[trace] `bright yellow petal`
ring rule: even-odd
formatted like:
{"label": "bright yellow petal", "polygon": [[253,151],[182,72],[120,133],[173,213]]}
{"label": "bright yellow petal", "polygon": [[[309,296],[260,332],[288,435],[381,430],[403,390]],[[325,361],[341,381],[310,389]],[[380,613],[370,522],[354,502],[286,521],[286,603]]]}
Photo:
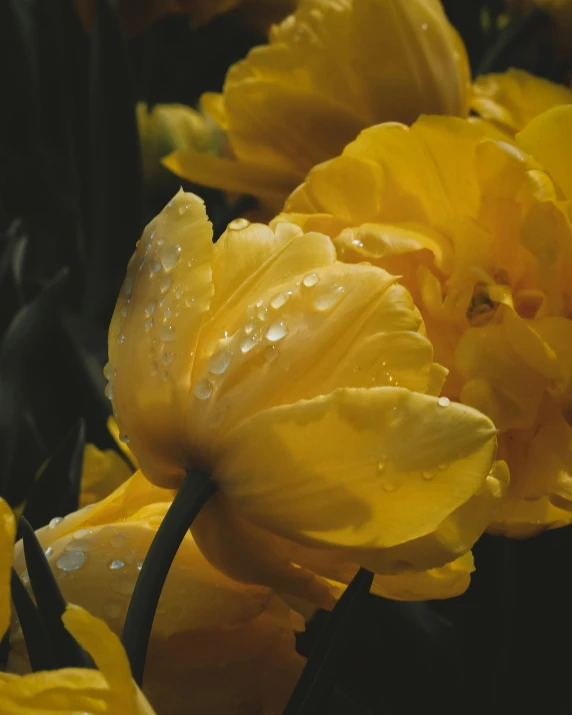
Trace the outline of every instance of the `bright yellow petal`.
{"label": "bright yellow petal", "polygon": [[81,483],[80,508],[96,502],[106,497],[131,476],[133,470],[128,466],[123,458],[119,456],[115,450],[99,450],[95,445],[87,444],[84,450]]}
{"label": "bright yellow petal", "polygon": [[473,86],[473,95],[470,106],[485,120],[496,122],[512,132],[518,132],[536,117],[546,111],[556,106],[572,103],[572,91],[564,86],[533,75],[523,70],[512,68],[503,73],[484,75],[477,78]]}
{"label": "bright yellow petal", "polygon": [[135,471],[140,467],[139,466],[134,454],[125,441],[120,439],[120,434],[116,419],[112,416],[109,416],[106,423],[109,431],[118,447],[127,458]]}
{"label": "bright yellow petal", "polygon": [[16,527],[13,513],[9,506],[4,500],[0,498],[0,638],[2,638],[8,627],[10,620],[11,607],[10,594],[10,571],[12,563],[14,542]]}
{"label": "bright yellow petal", "polygon": [[418,394],[399,388],[374,388],[370,389],[344,389],[309,401],[271,409],[257,414],[241,424],[219,443],[214,475],[223,490],[248,519],[287,538],[311,545],[351,547],[355,550],[380,551],[431,534],[444,520],[482,488],[494,457],[496,446],[494,427],[485,417],[466,407]]}
{"label": "bright yellow petal", "polygon": [[517,136],[518,143],[536,159],[548,172],[567,198],[572,200],[572,170],[568,158],[572,152],[572,106],[558,106],[542,114],[529,123]]}
{"label": "bright yellow petal", "polygon": [[185,194],[181,191],[147,227],[128,268],[127,275],[111,322],[109,335],[110,387],[120,430],[131,438],[131,445],[148,477],[160,479],[166,485],[182,473],[180,465],[184,460],[184,438],[181,432],[188,396],[188,381],[201,320],[208,309],[213,292],[211,270],[213,250],[211,225],[208,220],[202,200],[192,194]]}

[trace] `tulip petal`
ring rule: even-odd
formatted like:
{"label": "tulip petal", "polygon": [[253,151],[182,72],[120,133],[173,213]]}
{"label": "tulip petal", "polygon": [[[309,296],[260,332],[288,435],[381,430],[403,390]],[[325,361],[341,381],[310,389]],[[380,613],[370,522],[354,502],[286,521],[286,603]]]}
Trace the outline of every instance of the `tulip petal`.
{"label": "tulip petal", "polygon": [[526,149],[548,172],[567,198],[572,200],[572,171],[567,158],[572,151],[572,106],[558,106],[538,116],[525,127],[517,136],[518,143]]}
{"label": "tulip petal", "polygon": [[496,444],[494,427],[488,419],[469,408],[438,399],[399,388],[374,388],[370,389],[340,389],[327,396],[263,411],[242,423],[221,441],[214,476],[223,490],[248,519],[287,538],[311,545],[350,547],[372,551],[387,549],[430,534],[450,515],[482,488],[494,457]]}
{"label": "tulip petal", "polygon": [[519,69],[512,68],[503,73],[483,75],[477,78],[473,86],[473,94],[471,106],[483,119],[500,124],[509,131],[516,132],[520,131],[536,117],[546,111],[556,106],[572,103],[572,91],[562,85],[554,83]]}
{"label": "tulip petal", "polygon": [[16,529],[14,516],[9,506],[4,500],[0,498],[0,639],[4,636],[10,621],[10,612],[11,608],[10,599],[10,571],[12,563],[15,532]]}
{"label": "tulip petal", "polygon": [[[122,432],[133,437],[131,445],[148,477],[159,476],[165,484],[176,483],[182,474],[184,436],[172,426],[177,423],[182,425],[189,388],[188,376],[191,369],[200,325],[213,294],[211,264],[213,252],[212,227],[208,220],[202,199],[180,191],[164,210],[147,227],[128,268],[127,276],[111,322],[109,335],[110,381],[108,388]],[[177,347],[176,355],[173,349],[175,338]]]}

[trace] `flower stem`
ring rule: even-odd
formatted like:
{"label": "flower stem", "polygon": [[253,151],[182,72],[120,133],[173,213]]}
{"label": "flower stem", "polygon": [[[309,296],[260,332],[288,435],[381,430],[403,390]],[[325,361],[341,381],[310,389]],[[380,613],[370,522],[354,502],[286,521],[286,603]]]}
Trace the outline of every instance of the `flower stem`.
{"label": "flower stem", "polygon": [[122,641],[130,663],[133,677],[138,686],[142,685],[146,657],[154,616],[164,584],[173,560],[183,539],[198,513],[217,488],[208,474],[199,470],[194,469],[188,471],[184,481],[167,512],[152,542],[138,578],[129,606],[122,635]]}

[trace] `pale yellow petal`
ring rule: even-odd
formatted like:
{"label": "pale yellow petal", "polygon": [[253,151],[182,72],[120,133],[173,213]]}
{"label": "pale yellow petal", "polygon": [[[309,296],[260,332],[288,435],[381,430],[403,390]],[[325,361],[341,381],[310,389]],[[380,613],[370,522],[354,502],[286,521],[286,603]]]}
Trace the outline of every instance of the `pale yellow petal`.
{"label": "pale yellow petal", "polygon": [[184,461],[185,437],[181,430],[188,397],[190,373],[200,325],[213,294],[211,264],[213,252],[212,227],[208,220],[202,200],[192,194],[185,194],[181,191],[147,227],[128,268],[127,275],[111,322],[109,335],[110,387],[120,429],[131,439],[131,445],[147,476],[165,485],[182,474],[181,465]]}
{"label": "pale yellow petal", "polygon": [[95,445],[87,444],[84,450],[81,481],[80,508],[96,502],[106,497],[131,476],[133,470],[115,450],[99,450]]}
{"label": "pale yellow petal", "polygon": [[248,519],[285,537],[310,545],[344,546],[371,551],[387,549],[430,534],[450,515],[482,488],[494,458],[496,443],[493,425],[483,416],[466,407],[444,401],[442,406],[436,398],[413,393],[401,388],[341,389],[327,396],[258,413],[231,432],[219,445],[219,456],[213,473],[223,489]]}
{"label": "pale yellow petal", "polygon": [[533,75],[523,70],[512,68],[503,73],[483,75],[477,78],[473,86],[472,107],[483,119],[497,123],[512,132],[518,132],[536,117],[546,111],[556,106],[572,103],[572,91],[564,86]]}
{"label": "pale yellow petal", "polygon": [[525,127],[517,136],[518,143],[527,151],[548,171],[552,178],[567,198],[572,200],[572,169],[568,160],[572,149],[572,106],[557,106],[538,116]]}

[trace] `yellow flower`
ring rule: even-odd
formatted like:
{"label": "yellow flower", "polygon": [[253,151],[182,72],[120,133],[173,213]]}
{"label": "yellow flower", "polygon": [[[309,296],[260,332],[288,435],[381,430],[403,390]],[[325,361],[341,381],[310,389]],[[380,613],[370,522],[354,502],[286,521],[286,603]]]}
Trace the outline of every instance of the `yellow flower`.
{"label": "yellow flower", "polygon": [[208,116],[187,106],[179,104],[157,104],[149,113],[146,103],[137,103],[136,114],[141,143],[144,179],[147,187],[156,188],[169,174],[161,164],[161,159],[175,150],[194,150],[207,153],[218,153],[223,136],[222,132]]}
{"label": "yellow flower", "polygon": [[[81,711],[101,715],[154,715],[154,712],[131,678],[130,668],[119,640],[104,623],[77,606],[68,606],[63,618],[65,627],[91,655],[99,670],[72,668],[30,674],[22,676],[0,672],[0,712],[4,715],[73,715]],[[0,637],[4,635],[10,620],[10,579],[15,531],[15,521],[11,510],[4,500],[0,499]]]}
{"label": "yellow flower", "polygon": [[[167,578],[153,625],[145,672],[144,693],[162,715],[177,715],[182,712],[230,715],[247,711],[278,715],[283,709],[302,670],[304,659],[296,653],[289,608],[266,587],[242,585],[218,572],[202,556],[189,532],[181,544]],[[80,605],[96,616],[106,621],[115,633],[121,634],[127,609],[141,563],[172,499],[171,492],[152,485],[138,472],[129,482],[100,504],[72,515],[53,528],[45,527],[37,533],[43,548],[51,547],[50,560],[65,599]],[[25,664],[13,654],[10,667],[22,668]],[[12,639],[12,647],[21,654],[23,642]],[[15,567],[25,568],[20,549]]]}
{"label": "yellow flower", "polygon": [[515,137],[519,146],[498,140],[498,132],[485,123],[476,125],[454,118],[424,117],[411,127],[383,125],[366,130],[335,159],[316,167],[287,203],[284,214],[275,221],[294,220],[306,231],[321,230],[331,234],[341,258],[350,262],[369,261],[401,275],[420,308],[438,361],[451,369],[443,393],[483,411],[500,428],[499,455],[511,468],[511,485],[495,518],[495,529],[519,537],[572,521],[572,501],[571,402],[572,292],[572,232],[570,221],[572,178],[568,157],[572,148],[572,106],[559,106],[540,116]]}
{"label": "yellow flower", "polygon": [[317,163],[335,155],[365,127],[388,120],[411,123],[423,112],[467,116],[469,96],[469,68],[462,42],[448,21],[438,0],[302,0],[296,12],[271,30],[269,44],[255,48],[228,72],[222,94],[206,94],[202,104],[227,135],[232,154],[230,158],[217,157],[195,151],[180,151],[167,158],[164,164],[177,174],[194,182],[231,191],[252,194],[279,209],[289,192],[302,181],[308,170]]}
{"label": "yellow flower", "polygon": [[491,421],[472,409],[437,398],[446,372],[433,361],[433,351],[410,295],[387,272],[371,266],[339,263],[330,238],[284,223],[272,229],[240,219],[233,222],[215,246],[202,200],[181,191],[146,229],[130,264],[110,327],[109,344],[113,401],[121,430],[125,433],[146,477],[158,484],[177,488],[189,466],[210,471],[222,494],[208,503],[192,528],[198,545],[214,565],[238,580],[262,583],[323,605],[331,605],[330,587],[316,573],[344,583],[360,564],[379,574],[378,587],[403,597],[423,597],[427,589],[447,595],[467,587],[469,560],[432,573],[418,573],[445,564],[466,553],[487,524],[500,483],[488,474],[495,455],[496,439]]}
{"label": "yellow flower", "polygon": [[520,131],[535,117],[556,106],[572,103],[572,91],[566,87],[532,75],[525,71],[517,69],[509,69],[506,73],[484,75],[477,78],[473,86],[471,106],[482,118],[498,125],[503,130],[512,134]]}

